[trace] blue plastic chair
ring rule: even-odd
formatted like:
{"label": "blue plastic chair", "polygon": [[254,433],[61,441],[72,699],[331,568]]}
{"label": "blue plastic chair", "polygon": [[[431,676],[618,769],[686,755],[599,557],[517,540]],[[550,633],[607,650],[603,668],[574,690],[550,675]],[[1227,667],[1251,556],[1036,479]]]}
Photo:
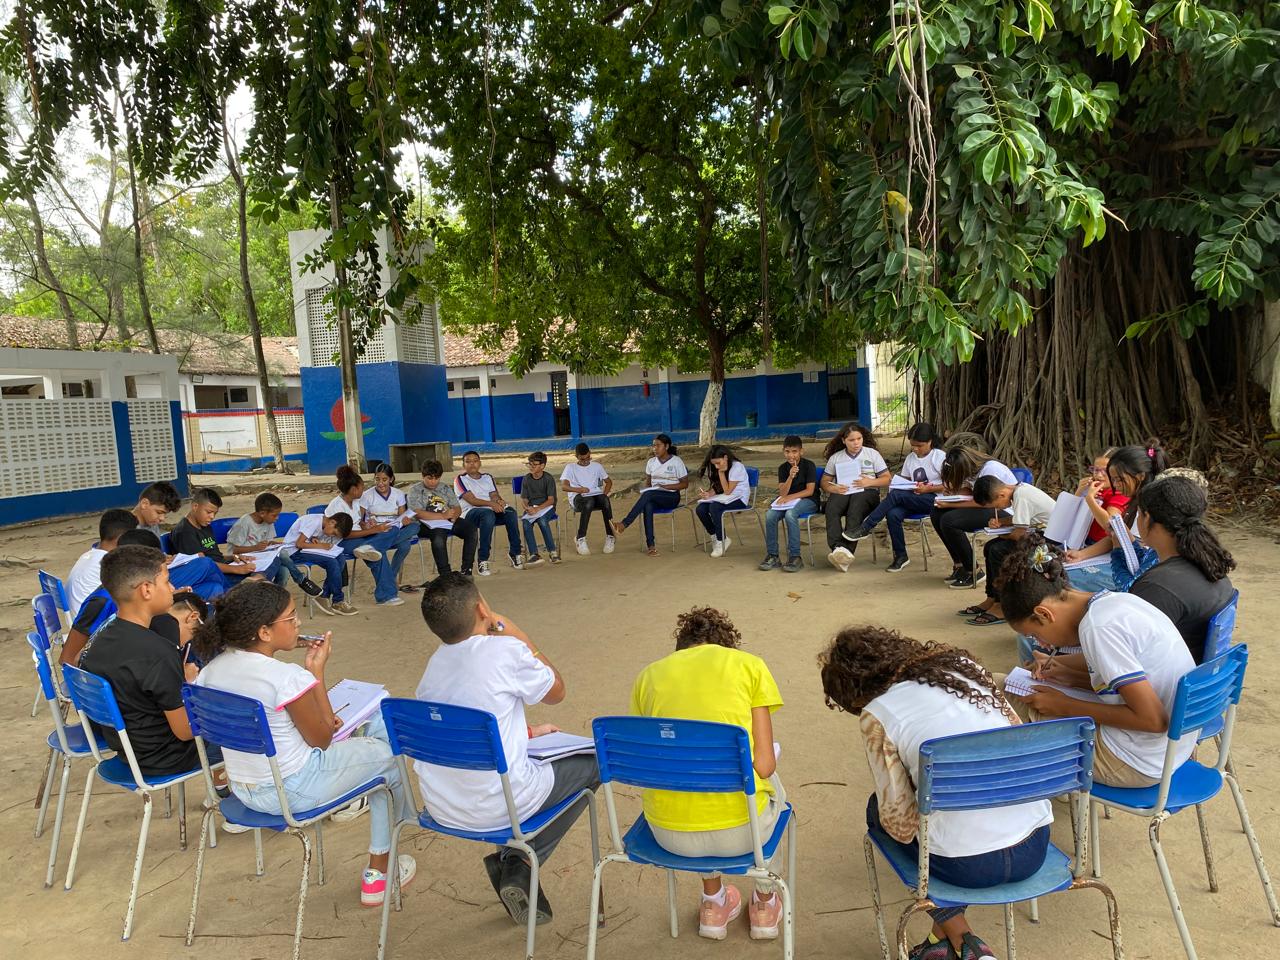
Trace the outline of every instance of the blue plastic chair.
{"label": "blue plastic chair", "polygon": [[1011,471],[1017,480],[1021,483],[1034,484],[1034,474],[1030,469],[1023,467],[1012,467]]}
{"label": "blue plastic chair", "polygon": [[[185,784],[201,776],[201,768],[162,777],[144,777],[140,770],[113,690],[104,678],[70,665],[63,665],[64,683],[67,692],[79,713],[84,734],[95,762],[86,780],[80,813],[64,886],[67,891],[72,888],[79,850],[89,809],[95,775],[107,783],[133,793],[140,794],[143,800],[143,811],[122,938],[127,941],[131,933],[153,806],[153,793],[177,787],[180,847],[185,850],[187,846]],[[116,730],[122,750],[112,757],[105,757],[98,746],[98,736],[90,722]]]}
{"label": "blue plastic chair", "polygon": [[[696,504],[689,499],[689,489],[677,490],[679,497],[678,503],[669,508],[655,508],[652,515],[656,519],[665,518],[669,521],[672,545],[672,553],[676,552],[676,515],[688,511],[692,517],[692,511]],[[696,525],[696,516],[694,520]]]}
{"label": "blue plastic chair", "polygon": [[62,580],[44,570],[38,570],[38,577],[39,583],[42,592],[49,595],[54,601],[64,628],[69,628],[72,621],[73,613],[69,607],[68,597]]}
{"label": "blue plastic chair", "polygon": [[[1091,788],[1095,738],[1095,722],[1086,718],[1066,718],[928,740],[920,747],[917,791],[919,856],[915,858],[882,830],[869,828],[863,842],[883,959],[889,960],[890,953],[884,925],[874,853],[877,849],[901,881],[914,891],[913,899],[902,913],[897,924],[897,955],[903,960],[908,957],[907,924],[915,913],[929,909],[966,905],[999,905],[1003,906],[1009,960],[1016,960],[1012,904],[1030,901],[1034,913],[1036,898],[1057,892],[1087,888],[1097,889],[1106,897],[1114,960],[1123,960],[1118,906],[1110,889],[1098,879],[1087,877],[1088,841],[1087,805]],[[985,888],[968,888],[929,879],[928,819],[935,812],[993,809],[1052,798],[1070,793],[1075,846],[1074,860],[1050,843],[1042,868],[1026,880]]]}
{"label": "blue plastic chair", "polygon": [[[756,508],[759,486],[760,472],[758,468],[746,466],[749,484],[749,495],[745,506],[723,512],[723,517],[733,523],[735,537],[741,538],[736,515],[749,512],[757,521],[763,542],[764,534],[763,520]],[[706,551],[710,549],[712,538],[707,537],[703,540],[703,531],[696,515],[696,508],[699,501],[694,501],[690,512],[695,538],[695,543]]]}
{"label": "blue plastic chair", "polygon": [[[562,518],[558,515],[558,511],[553,507],[549,513],[545,515],[556,524],[557,547],[563,545],[563,531]],[[512,478],[512,485],[513,495],[517,497],[521,496],[523,481],[523,476],[516,476]],[[523,518],[522,516],[520,527],[523,533]]]}
{"label": "blue plastic chair", "polygon": [[[379,776],[313,809],[295,812],[289,807],[276,757],[276,750],[263,705],[257,700],[219,689],[185,684],[181,691],[196,743],[208,795],[215,797],[212,772],[207,753],[208,742],[230,750],[267,757],[283,814],[264,813],[248,807],[234,795],[218,801],[217,805],[206,803],[201,822],[200,844],[197,855],[191,910],[185,940],[187,946],[192,946],[203,870],[205,841],[212,847],[216,831],[209,829],[215,810],[229,823],[254,829],[257,876],[264,874],[261,834],[262,829],[288,833],[298,838],[303,848],[301,878],[292,952],[294,960],[299,957],[312,851],[306,828],[314,825],[317,831],[318,883],[324,884],[324,871],[321,821],[356,800],[379,792],[384,795],[391,817],[395,816],[392,796],[385,779]],[[398,862],[393,852],[388,872],[398,878]]]}
{"label": "blue plastic chair", "polygon": [[216,543],[221,544],[226,544],[229,531],[239,518],[217,518],[212,521],[210,525],[210,531],[214,535]]}
{"label": "blue plastic chair", "polygon": [[284,537],[293,524],[299,519],[299,515],[295,512],[281,512],[277,518],[274,525],[276,537],[280,538]]}
{"label": "blue plastic chair", "polygon": [[929,570],[929,560],[932,551],[928,538],[928,531],[931,526],[931,513],[910,514],[903,518],[904,524],[913,524],[917,525],[925,573]]}
{"label": "blue plastic chair", "polygon": [[169,556],[174,555],[170,533],[165,533],[160,536],[160,548],[162,552]]}
{"label": "blue plastic chair", "polygon": [[[60,648],[65,636],[62,623],[54,599],[50,594],[42,592],[32,598],[34,625],[43,645],[43,655],[53,671],[53,655],[56,648]],[[40,683],[37,679],[36,691],[31,714],[33,718],[37,715],[39,704],[43,696]],[[57,676],[54,672],[54,686],[62,695],[57,683]]]}
{"label": "blue plastic chair", "polygon": [[[585,798],[591,832],[593,863],[600,864],[598,833],[594,793],[585,789],[547,810],[520,822],[509,782],[507,763],[495,715],[476,709],[442,703],[401,698],[383,699],[381,709],[390,743],[400,765],[403,782],[411,783],[407,758],[439,766],[476,771],[492,771],[500,780],[511,824],[491,831],[473,831],[445,826],[434,820],[425,808],[418,813],[417,826],[442,835],[519,850],[529,860],[531,870],[525,956],[530,960],[534,954],[540,863],[528,842]],[[392,898],[384,900],[378,956],[379,960],[384,957]],[[392,832],[391,861],[396,861],[400,832],[411,821],[399,821]]]}
{"label": "blue plastic chair", "polygon": [[[1239,590],[1236,590],[1226,605],[1211,618],[1207,626],[1202,662],[1214,659],[1226,652],[1231,646],[1238,609]],[[1221,735],[1225,722],[1225,716],[1205,724],[1198,734],[1198,742],[1216,738]]]}
{"label": "blue plastic chair", "polygon": [[[1214,659],[1205,662],[1179,679],[1167,732],[1168,744],[1160,783],[1146,788],[1118,788],[1099,784],[1094,787],[1092,810],[1094,876],[1102,876],[1100,841],[1097,829],[1099,804],[1149,819],[1148,833],[1157,866],[1188,960],[1198,960],[1159,836],[1164,822],[1189,806],[1198,809],[1221,792],[1224,781],[1230,788],[1260,879],[1273,924],[1280,927],[1280,909],[1230,761],[1232,735],[1248,659],[1248,646],[1238,644]],[[1209,767],[1190,758],[1174,769],[1176,744],[1183,736],[1196,733],[1226,713],[1216,765]],[[1199,820],[1210,892],[1218,891],[1212,847],[1202,813]]]}
{"label": "blue plastic chair", "polygon": [[[719,873],[772,881],[782,898],[783,947],[786,960],[793,957],[796,867],[795,814],[777,777],[771,779],[782,810],[770,835],[762,837],[758,820],[755,777],[748,731],[736,725],[694,720],[625,716],[595,718],[592,725],[614,852],[599,860],[594,873],[589,918],[595,918],[600,908],[603,870],[607,863],[626,862],[667,870],[671,937],[679,936],[675,897],[675,872]],[[754,850],[741,856],[693,858],[677,856],[659,845],[643,813],[623,836],[620,832],[613,788],[614,782],[643,788],[692,793],[743,793]],[[786,881],[769,866],[786,835],[787,875]],[[587,960],[594,960],[596,948],[596,923],[588,922]]]}
{"label": "blue plastic chair", "polygon": [[306,514],[310,515],[319,514],[323,514],[327,508],[327,504],[318,504],[307,507]]}
{"label": "blue plastic chair", "polygon": [[[34,835],[38,840],[43,833],[59,756],[62,756],[62,771],[45,882],[45,888],[52,886],[67,794],[71,763],[73,759],[93,757],[84,730],[80,724],[69,727],[64,723],[60,696],[54,681],[54,673],[50,666],[50,650],[38,632],[27,634],[27,640],[32,651],[40,691],[49,708],[54,728],[46,738],[49,749],[49,758]],[[96,744],[101,752],[110,752],[110,747],[99,737]]]}

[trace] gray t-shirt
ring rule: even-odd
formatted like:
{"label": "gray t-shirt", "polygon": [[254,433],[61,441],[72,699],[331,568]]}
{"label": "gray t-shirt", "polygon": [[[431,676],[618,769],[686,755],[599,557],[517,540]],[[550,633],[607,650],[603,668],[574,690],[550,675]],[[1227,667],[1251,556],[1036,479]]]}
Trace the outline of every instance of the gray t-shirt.
{"label": "gray t-shirt", "polygon": [[523,477],[520,497],[530,506],[541,506],[549,502],[554,504],[556,500],[556,483],[553,477],[544,472],[541,478],[535,479],[531,474],[527,474]]}
{"label": "gray t-shirt", "polygon": [[255,546],[276,539],[275,525],[271,523],[257,523],[250,512],[239,517],[228,532],[227,541],[232,547],[246,547]]}
{"label": "gray t-shirt", "polygon": [[407,505],[409,510],[443,514],[454,508],[459,506],[458,499],[450,484],[441,481],[433,488],[428,488],[421,482],[414,484],[407,492]]}

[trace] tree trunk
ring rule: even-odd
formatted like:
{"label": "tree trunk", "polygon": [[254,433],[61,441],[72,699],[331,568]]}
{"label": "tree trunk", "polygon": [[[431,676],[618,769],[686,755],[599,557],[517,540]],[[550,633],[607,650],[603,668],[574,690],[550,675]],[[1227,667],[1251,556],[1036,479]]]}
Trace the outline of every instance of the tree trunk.
{"label": "tree trunk", "polygon": [[28,192],[25,197],[32,216],[34,245],[38,268],[47,286],[55,293],[66,327],[68,345],[71,350],[80,350],[75,314],[72,310],[68,296],[51,269],[47,254],[42,216],[39,209],[34,192]]}
{"label": "tree trunk", "polygon": [[709,381],[707,390],[700,413],[698,446],[705,448],[715,443],[718,418],[724,391],[725,372],[724,367],[724,355],[725,345],[722,337],[714,334],[709,338],[710,360]]}
{"label": "tree trunk", "polygon": [[252,342],[260,395],[268,431],[268,438],[275,463],[275,472],[283,474],[291,474],[281,444],[262,341],[262,332],[250,275],[248,254],[247,205],[246,182],[226,124],[226,107],[224,102],[222,112],[224,146],[229,170],[237,189],[237,215],[240,277],[245,308]]}
{"label": "tree trunk", "polygon": [[140,309],[141,315],[152,351],[157,354],[162,353],[151,312],[145,276],[145,263],[142,247],[142,221],[145,214],[140,202],[134,158],[136,150],[136,136],[127,109],[124,111],[127,140],[127,162],[133,211],[133,248]]}
{"label": "tree trunk", "polygon": [[[364,453],[362,424],[355,366],[356,358],[353,341],[350,313],[345,301],[347,286],[346,268],[341,258],[334,258],[335,274],[340,295],[337,306],[344,419],[344,432],[348,463],[358,471],[364,472],[366,465]],[[330,182],[330,216],[332,232],[336,235],[342,224],[337,183]]]}

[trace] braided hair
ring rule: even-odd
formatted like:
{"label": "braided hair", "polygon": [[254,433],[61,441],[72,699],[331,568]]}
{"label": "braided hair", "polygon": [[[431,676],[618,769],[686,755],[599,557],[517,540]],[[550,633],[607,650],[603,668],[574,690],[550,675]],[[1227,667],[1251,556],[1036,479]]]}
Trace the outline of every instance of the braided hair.
{"label": "braided hair", "polygon": [[867,704],[899,682],[910,681],[941,689],[962,701],[997,710],[1012,720],[1015,715],[996,686],[992,675],[965,650],[935,642],[923,642],[908,638],[893,629],[869,625],[847,627],[838,633],[818,659],[827,707],[859,715]]}
{"label": "braided hair", "polygon": [[1169,476],[1162,474],[1158,482],[1145,484],[1138,494],[1138,509],[1147,515],[1150,523],[1159,524],[1174,537],[1179,555],[1193,564],[1213,583],[1223,579],[1237,566],[1234,559],[1204,522],[1208,501],[1205,492],[1193,478],[1183,475]]}
{"label": "braided hair", "polygon": [[1065,567],[1065,555],[1059,547],[1046,540],[1042,532],[1033,530],[1018,540],[1002,566],[995,584],[1006,619],[1011,623],[1027,620],[1045,598],[1063,596],[1071,587]]}

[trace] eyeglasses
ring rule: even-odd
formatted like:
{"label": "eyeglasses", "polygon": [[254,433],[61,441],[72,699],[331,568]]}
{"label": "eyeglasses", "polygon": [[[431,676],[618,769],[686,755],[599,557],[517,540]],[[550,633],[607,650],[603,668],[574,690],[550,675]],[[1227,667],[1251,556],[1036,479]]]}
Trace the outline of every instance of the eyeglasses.
{"label": "eyeglasses", "polygon": [[270,625],[274,625],[275,623],[286,622],[292,622],[297,626],[300,622],[300,617],[295,613],[294,615],[286,617],[279,618],[276,620],[272,621]]}
{"label": "eyeglasses", "polygon": [[1105,474],[1107,469],[1103,467],[1093,466],[1088,467],[1088,472],[1095,475]]}

